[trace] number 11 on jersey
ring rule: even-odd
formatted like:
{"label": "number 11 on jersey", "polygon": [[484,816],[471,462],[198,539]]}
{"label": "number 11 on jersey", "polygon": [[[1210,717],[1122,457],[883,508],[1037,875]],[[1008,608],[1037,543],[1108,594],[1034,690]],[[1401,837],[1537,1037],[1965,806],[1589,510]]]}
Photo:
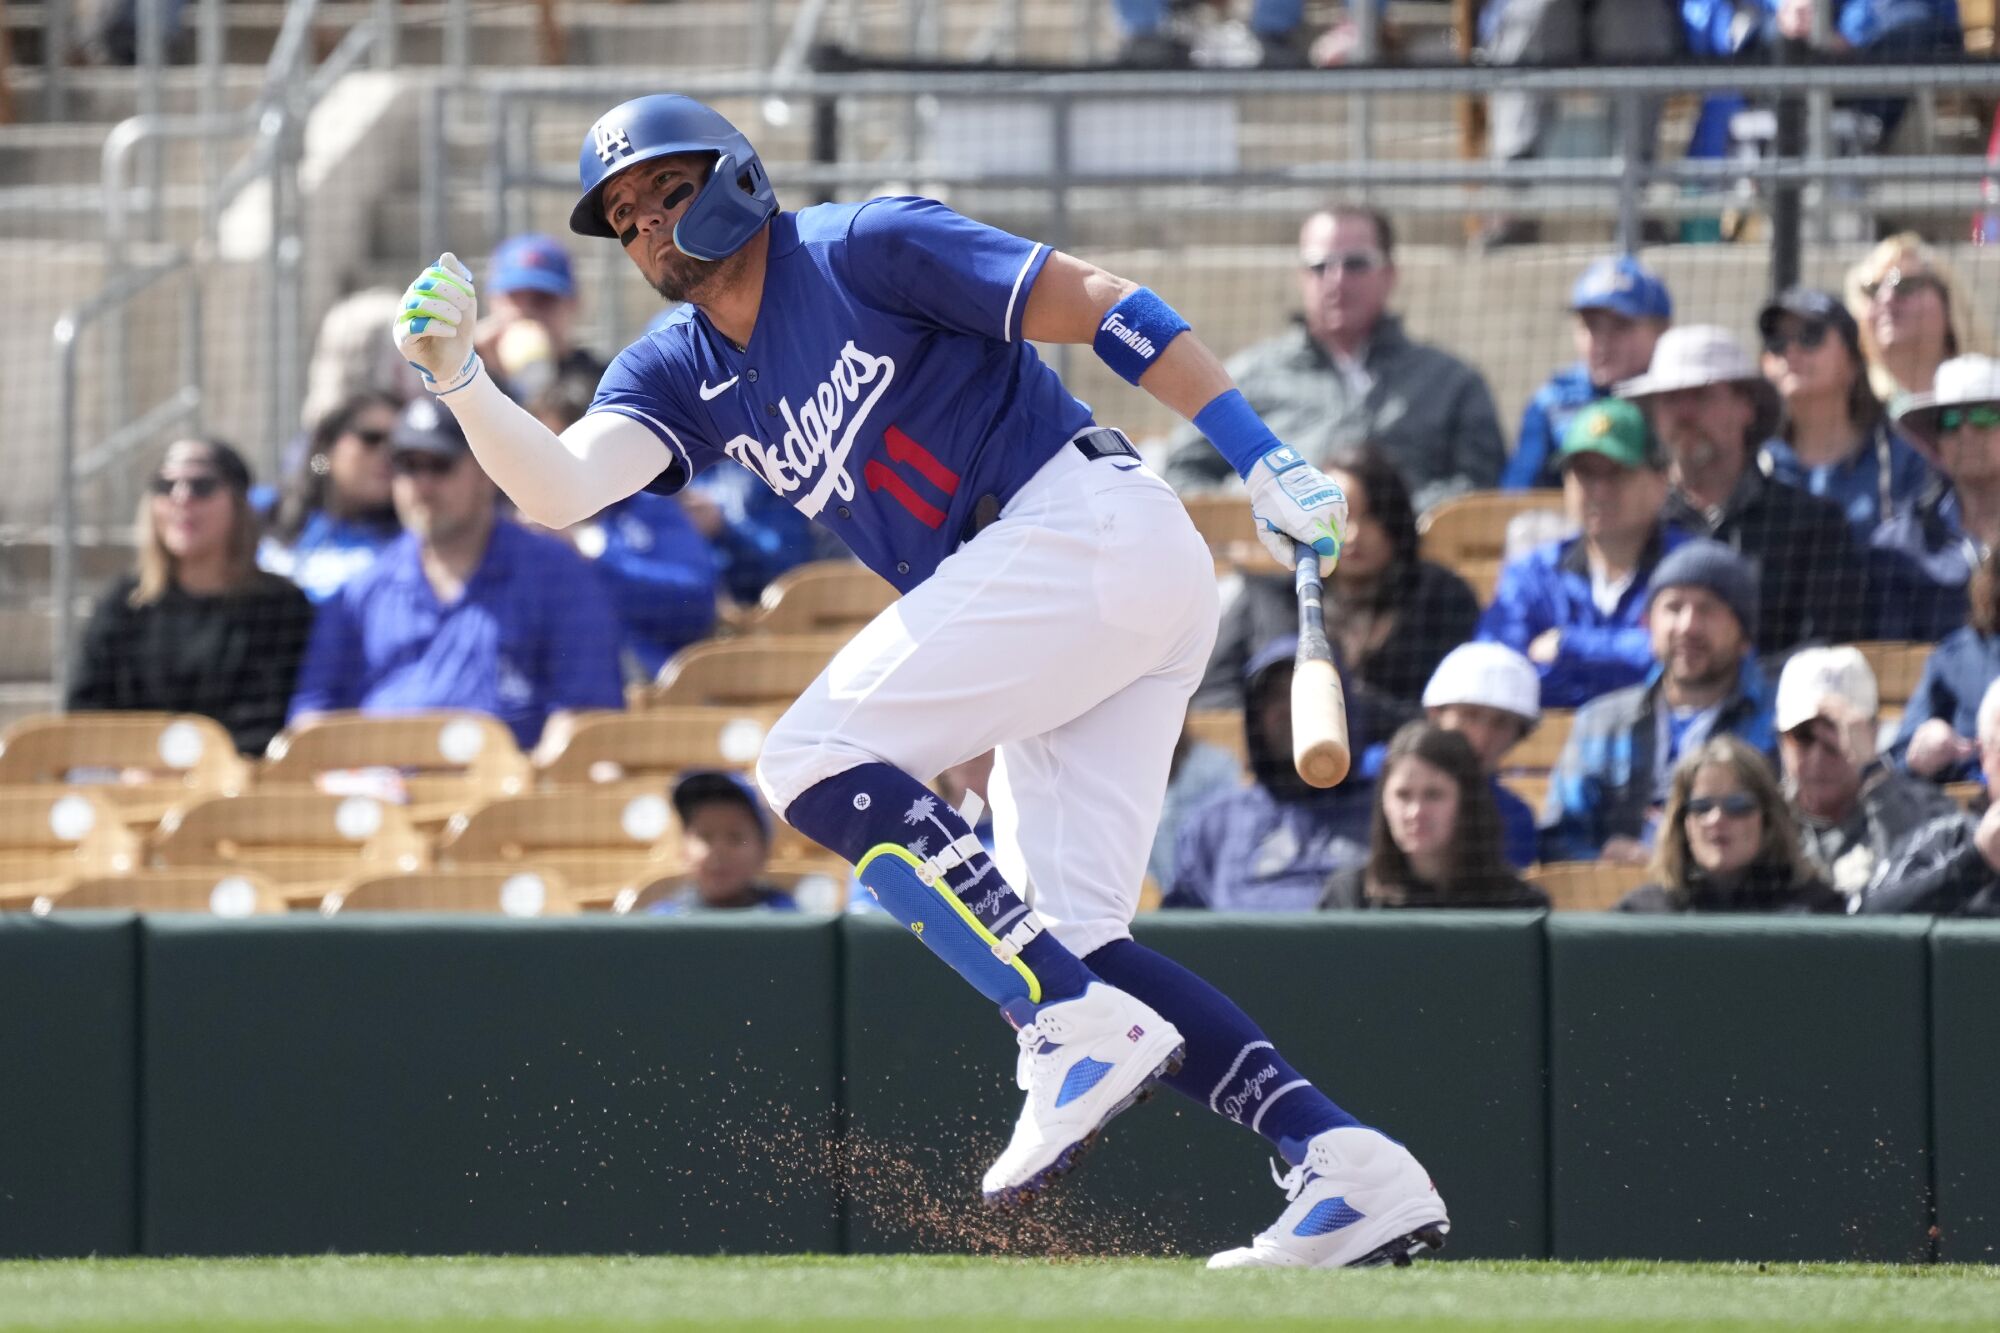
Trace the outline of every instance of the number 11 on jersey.
{"label": "number 11 on jersey", "polygon": [[[886,454],[892,462],[910,468],[925,482],[948,498],[956,494],[960,481],[959,475],[946,466],[931,453],[893,424],[885,431]],[[869,459],[864,468],[864,480],[869,492],[885,490],[910,513],[933,530],[939,529],[946,518],[946,511],[927,500],[895,469],[876,459]]]}

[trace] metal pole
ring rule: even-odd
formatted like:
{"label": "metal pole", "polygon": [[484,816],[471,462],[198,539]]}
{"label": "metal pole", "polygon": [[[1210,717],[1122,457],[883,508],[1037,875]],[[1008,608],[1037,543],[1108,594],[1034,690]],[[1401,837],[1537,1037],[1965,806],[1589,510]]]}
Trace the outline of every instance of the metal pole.
{"label": "metal pole", "polygon": [[[1782,291],[1797,283],[1800,270],[1801,222],[1801,184],[1787,182],[1778,184],[1772,192],[1771,220],[1772,230],[1770,281],[1772,292]],[[1799,157],[1805,138],[1804,109],[1797,95],[1781,95],[1777,101],[1773,155],[1779,162]],[[1775,46],[1775,60],[1781,67],[1794,62],[1798,56],[1797,43],[1782,39]]]}
{"label": "metal pole", "polygon": [[[161,0],[135,0],[138,61],[141,67],[137,104],[139,115],[158,117],[163,111],[163,86],[166,42],[164,6]],[[158,138],[148,142],[141,166],[148,209],[144,230],[147,241],[158,242],[161,238],[164,220],[163,182],[164,178],[164,149]]]}
{"label": "metal pole", "polygon": [[[1365,67],[1376,65],[1379,55],[1379,8],[1372,0],[1356,0],[1347,7],[1353,16],[1356,35],[1355,63]],[[1357,161],[1371,161],[1373,156],[1373,97],[1364,92],[1358,92],[1349,97],[1349,133],[1350,155]]]}
{"label": "metal pole", "polygon": [[1640,99],[1629,94],[1615,98],[1614,113],[1620,148],[1621,170],[1618,183],[1617,221],[1617,245],[1621,253],[1636,254],[1642,242],[1641,197],[1644,188],[1641,174],[1647,147],[1644,140],[1646,119]]}
{"label": "metal pole", "polygon": [[425,128],[418,145],[420,161],[420,216],[418,254],[412,257],[415,264],[427,263],[446,248],[446,176],[448,155],[444,144],[448,88],[441,84],[433,84],[426,92],[423,116]]}
{"label": "metal pole", "polygon": [[[1830,156],[1832,100],[1830,94],[1819,89],[1808,93],[1806,101],[1805,152],[1809,162],[1820,163]],[[1814,0],[1809,44],[1814,52],[1826,51],[1835,30],[1831,14],[1832,0]],[[1813,239],[1824,244],[1828,237],[1829,220],[1826,205],[1829,192],[1824,185],[1807,186],[1805,198],[1810,205]]]}
{"label": "metal pole", "polygon": [[[224,110],[223,74],[225,51],[225,24],[222,0],[200,0],[198,23],[198,57],[201,73],[197,108],[205,118],[219,118]],[[211,135],[203,140],[201,151],[204,218],[203,234],[213,242],[222,205],[217,193],[224,173],[224,150],[221,136]]]}
{"label": "metal pole", "polygon": [[67,119],[67,66],[71,39],[69,29],[69,0],[44,0],[43,68],[44,72],[44,116],[51,123]]}
{"label": "metal pole", "polygon": [[269,195],[269,233],[265,265],[267,291],[266,314],[268,325],[263,345],[267,348],[265,370],[266,395],[264,437],[279,442],[290,437],[282,418],[280,379],[284,350],[279,344],[287,307],[280,249],[284,232],[284,137],[288,112],[281,104],[265,111],[262,133],[272,144],[267,176]]}
{"label": "metal pole", "polygon": [[455,85],[461,84],[465,77],[470,59],[469,0],[450,0],[444,37],[444,51],[445,61]]}
{"label": "metal pole", "polygon": [[[811,99],[811,161],[817,165],[832,166],[839,161],[838,98],[821,96]],[[831,185],[818,186],[816,202],[829,202],[835,197]]]}
{"label": "metal pole", "polygon": [[1013,62],[1019,59],[1022,29],[1022,0],[998,0],[1001,7],[998,30],[997,55],[1002,62]]}
{"label": "metal pole", "polygon": [[771,68],[776,47],[774,29],[777,22],[775,0],[754,0],[751,24],[751,63],[753,68],[766,71]]}
{"label": "metal pole", "polygon": [[78,324],[67,316],[57,322],[53,335],[59,375],[57,423],[58,447],[56,509],[57,540],[53,556],[52,579],[56,607],[53,627],[52,678],[56,709],[65,709],[70,679],[70,644],[74,626],[76,513],[75,486],[75,456],[77,425],[77,379],[75,342],[80,332]]}
{"label": "metal pole", "polygon": [[372,65],[376,70],[386,71],[395,68],[399,57],[399,31],[396,0],[373,0],[373,21],[375,28]]}
{"label": "metal pole", "polygon": [[[1067,95],[1055,97],[1051,106],[1050,199],[1050,220],[1046,242],[1052,250],[1066,250],[1069,244],[1069,180],[1072,164],[1071,146],[1073,121],[1073,102]],[[1072,364],[1071,347],[1063,343],[1056,350],[1057,374],[1067,380]]]}

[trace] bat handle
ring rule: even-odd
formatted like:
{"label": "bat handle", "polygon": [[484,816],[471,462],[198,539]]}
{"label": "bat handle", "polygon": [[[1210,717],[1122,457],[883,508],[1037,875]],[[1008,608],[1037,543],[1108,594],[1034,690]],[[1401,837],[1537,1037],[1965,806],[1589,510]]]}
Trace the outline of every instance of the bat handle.
{"label": "bat handle", "polygon": [[1327,639],[1324,622],[1322,581],[1319,571],[1319,555],[1311,545],[1301,542],[1294,542],[1295,562],[1294,579],[1299,618],[1300,657],[1331,660],[1331,647]]}

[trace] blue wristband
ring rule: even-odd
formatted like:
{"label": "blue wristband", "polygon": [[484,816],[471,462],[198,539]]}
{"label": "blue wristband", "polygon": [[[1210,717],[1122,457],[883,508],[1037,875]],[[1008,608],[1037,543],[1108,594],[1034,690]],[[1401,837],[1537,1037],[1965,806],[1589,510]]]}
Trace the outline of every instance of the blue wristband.
{"label": "blue wristband", "polygon": [[1269,451],[1281,447],[1281,443],[1237,389],[1230,389],[1214,399],[1192,419],[1192,423],[1236,470],[1239,476],[1247,479],[1254,465]]}
{"label": "blue wristband", "polygon": [[1188,322],[1150,289],[1142,287],[1129,294],[1112,307],[1101,323],[1093,341],[1094,350],[1106,364],[1128,382],[1135,385],[1175,337],[1190,329]]}

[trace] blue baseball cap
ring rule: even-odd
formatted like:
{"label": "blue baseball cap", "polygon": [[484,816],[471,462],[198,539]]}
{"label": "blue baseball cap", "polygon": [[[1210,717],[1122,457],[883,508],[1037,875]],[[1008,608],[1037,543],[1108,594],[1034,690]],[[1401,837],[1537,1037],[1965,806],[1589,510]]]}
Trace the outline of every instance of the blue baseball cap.
{"label": "blue baseball cap", "polygon": [[1596,309],[1608,310],[1628,318],[1671,320],[1673,303],[1663,282],[1630,255],[1601,257],[1586,268],[1572,289],[1569,308],[1573,311]]}
{"label": "blue baseball cap", "polygon": [[683,825],[688,823],[699,806],[717,800],[744,806],[757,823],[767,844],[772,836],[771,817],[756,788],[740,774],[722,770],[695,770],[682,775],[670,794],[673,806]]}
{"label": "blue baseball cap", "polygon": [[492,256],[487,284],[494,293],[530,290],[543,292],[564,298],[574,298],[576,290],[570,257],[561,243],[548,235],[524,234],[511,237],[501,243]]}

